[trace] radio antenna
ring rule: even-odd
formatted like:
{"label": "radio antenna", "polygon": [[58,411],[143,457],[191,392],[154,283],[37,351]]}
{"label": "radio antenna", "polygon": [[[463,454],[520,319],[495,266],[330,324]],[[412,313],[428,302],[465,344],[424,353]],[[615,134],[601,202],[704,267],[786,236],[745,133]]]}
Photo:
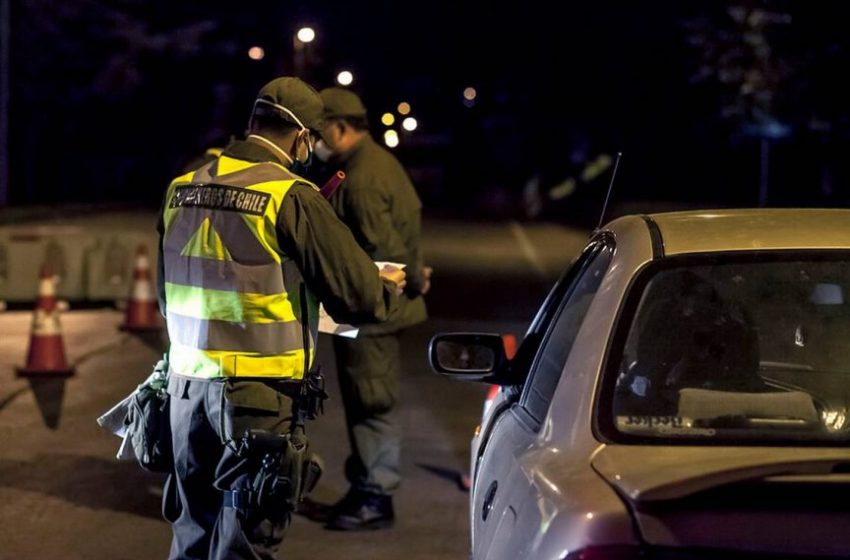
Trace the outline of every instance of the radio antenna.
{"label": "radio antenna", "polygon": [[600,217],[599,222],[596,229],[598,229],[602,226],[605,214],[609,200],[613,187],[614,182],[622,155],[622,152],[617,152],[614,168],[612,174]]}

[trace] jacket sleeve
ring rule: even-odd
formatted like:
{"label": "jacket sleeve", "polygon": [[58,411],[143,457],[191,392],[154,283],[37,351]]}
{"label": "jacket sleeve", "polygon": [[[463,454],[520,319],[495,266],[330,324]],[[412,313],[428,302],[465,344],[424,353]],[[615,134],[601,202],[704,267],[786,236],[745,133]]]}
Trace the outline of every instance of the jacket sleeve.
{"label": "jacket sleeve", "polygon": [[[355,238],[366,251],[376,260],[388,260],[406,264],[407,284],[405,291],[411,298],[421,293],[424,282],[422,275],[422,259],[419,243],[421,232],[421,219],[419,211],[410,212],[394,207],[392,196],[392,191],[416,193],[406,176],[394,177],[392,173],[386,173],[389,180],[373,176],[367,185],[360,177],[352,177],[349,182],[344,184],[337,196],[342,196],[342,213]],[[395,221],[401,220],[401,228]]]}
{"label": "jacket sleeve", "polygon": [[423,274],[423,259],[421,247],[419,241],[421,238],[421,215],[418,210],[410,215],[407,228],[408,240],[406,244],[407,250],[407,258],[405,262],[409,265],[405,269],[407,274],[405,291],[409,296],[414,297],[420,294],[424,286],[425,280]]}
{"label": "jacket sleeve", "polygon": [[340,190],[343,199],[344,213],[346,220],[356,239],[366,251],[377,260],[400,260],[407,256],[405,244],[393,221],[393,213],[390,189],[377,178],[369,179],[369,184],[364,183],[364,178],[350,177]]}
{"label": "jacket sleeve", "polygon": [[398,306],[398,298],[395,292],[395,285],[381,278],[373,261],[357,244],[351,232],[337,217],[329,203],[316,190],[305,184],[297,183],[290,188],[283,200],[278,222],[278,237],[282,250],[296,262],[308,287],[324,305],[325,309],[335,321],[356,324],[380,322],[390,318]]}

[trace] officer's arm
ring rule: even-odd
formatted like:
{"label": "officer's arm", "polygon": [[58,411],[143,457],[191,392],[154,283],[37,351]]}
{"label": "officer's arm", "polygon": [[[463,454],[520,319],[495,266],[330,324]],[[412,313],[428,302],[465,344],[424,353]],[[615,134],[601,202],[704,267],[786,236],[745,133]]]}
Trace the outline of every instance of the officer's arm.
{"label": "officer's arm", "polygon": [[421,210],[417,209],[409,218],[408,231],[409,236],[407,240],[406,247],[408,256],[405,262],[409,265],[405,270],[407,273],[407,285],[404,291],[413,297],[422,293],[426,283],[424,275],[424,269],[422,253],[420,244],[421,236]]}
{"label": "officer's arm", "polygon": [[350,177],[340,189],[343,199],[346,222],[350,226],[355,237],[364,249],[377,260],[403,260],[407,254],[404,242],[393,222],[391,190],[380,178]]}
{"label": "officer's arm", "polygon": [[[376,260],[387,260],[396,261],[406,264],[407,282],[405,292],[412,297],[421,293],[425,283],[422,267],[422,258],[419,242],[421,235],[421,217],[419,212],[406,215],[399,215],[399,210],[393,208],[391,196],[393,192],[400,193],[411,192],[415,197],[415,190],[406,175],[401,177],[388,174],[383,178],[373,178],[369,184],[353,181],[343,186],[342,190],[344,198],[346,216],[352,216],[348,221],[357,239]],[[396,225],[394,217],[405,221],[404,237]]]}
{"label": "officer's arm", "polygon": [[374,263],[358,245],[350,231],[337,217],[329,203],[315,190],[308,185],[297,183],[289,191],[283,201],[278,223],[278,237],[284,253],[295,260],[307,285],[324,305],[326,310],[336,321],[356,324],[382,321],[388,318],[397,306],[398,302],[394,284],[381,279]]}

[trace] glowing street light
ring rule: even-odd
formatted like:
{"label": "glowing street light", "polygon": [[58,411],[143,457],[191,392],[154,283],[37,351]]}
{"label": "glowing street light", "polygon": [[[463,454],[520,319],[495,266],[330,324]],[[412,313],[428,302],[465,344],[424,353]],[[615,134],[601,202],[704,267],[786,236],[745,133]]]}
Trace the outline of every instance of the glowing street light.
{"label": "glowing street light", "polygon": [[403,120],[402,125],[403,128],[408,131],[414,131],[417,127],[418,124],[416,119],[412,117],[408,117]]}
{"label": "glowing street light", "polygon": [[315,38],[316,34],[314,29],[310,27],[303,27],[299,29],[296,35],[297,39],[303,43],[308,43],[312,42]]}
{"label": "glowing street light", "polygon": [[354,78],[352,73],[347,70],[339,72],[336,78],[338,84],[343,86],[347,86],[352,83]]}
{"label": "glowing street light", "polygon": [[463,92],[463,105],[468,108],[473,108],[475,105],[477,96],[477,92],[475,88],[470,86],[465,88]]}
{"label": "glowing street light", "polygon": [[411,107],[409,103],[405,102],[400,102],[397,108],[398,113],[402,115],[406,115],[410,113],[411,109]]}
{"label": "glowing street light", "polygon": [[293,54],[292,63],[295,75],[303,78],[308,79],[312,70],[312,66],[315,64],[314,55],[311,43],[316,39],[316,31],[311,27],[306,26],[299,29],[292,38],[293,46]]}
{"label": "glowing street light", "polygon": [[395,121],[395,116],[391,113],[384,113],[381,118],[381,121],[383,125],[389,126],[393,125]]}
{"label": "glowing street light", "polygon": [[384,132],[384,141],[387,146],[391,148],[397,147],[399,143],[399,138],[397,132],[391,129]]}
{"label": "glowing street light", "polygon": [[254,46],[249,49],[248,54],[249,58],[253,60],[258,61],[263,59],[265,55],[264,49],[259,46]]}

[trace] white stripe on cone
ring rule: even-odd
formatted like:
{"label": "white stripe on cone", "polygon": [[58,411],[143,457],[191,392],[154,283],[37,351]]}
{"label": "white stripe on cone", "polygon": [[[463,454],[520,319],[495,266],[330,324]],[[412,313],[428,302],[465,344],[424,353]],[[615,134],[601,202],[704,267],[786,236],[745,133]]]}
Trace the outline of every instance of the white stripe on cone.
{"label": "white stripe on cone", "polygon": [[55,277],[42,277],[40,280],[38,293],[39,297],[50,297],[56,295],[56,286]]}
{"label": "white stripe on cone", "polygon": [[146,279],[140,279],[135,281],[131,298],[133,301],[140,302],[151,302],[156,301],[152,285],[150,281]]}
{"label": "white stripe on cone", "polygon": [[43,309],[35,309],[33,317],[32,336],[61,336],[61,328],[58,311],[47,311]]}
{"label": "white stripe on cone", "polygon": [[143,253],[139,253],[136,258],[135,267],[135,271],[149,271],[149,266],[147,256]]}

